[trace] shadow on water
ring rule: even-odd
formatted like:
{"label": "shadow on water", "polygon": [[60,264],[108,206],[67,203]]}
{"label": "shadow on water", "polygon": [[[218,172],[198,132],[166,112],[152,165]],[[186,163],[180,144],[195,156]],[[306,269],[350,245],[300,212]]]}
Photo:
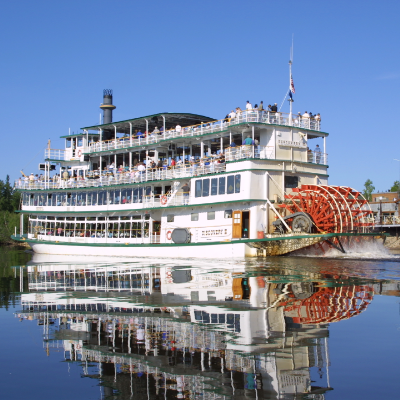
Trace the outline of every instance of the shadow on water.
{"label": "shadow on water", "polygon": [[[19,299],[20,285],[20,281],[19,270],[11,267],[15,265],[24,265],[30,261],[32,257],[31,253],[27,252],[25,248],[7,247],[0,247],[0,307],[5,307],[7,310],[10,305],[15,306],[17,303],[17,296]],[[25,286],[27,289],[27,278],[25,278]]]}
{"label": "shadow on water", "polygon": [[[263,259],[202,261],[196,260],[102,259],[91,257],[35,256],[28,262],[29,254],[16,252],[2,261],[3,275],[9,279],[9,293],[25,288],[19,300],[21,310],[15,313],[19,320],[28,324],[34,321],[41,327],[46,354],[81,367],[80,376],[96,380],[101,385],[101,399],[195,399],[323,399],[339,382],[330,383],[329,326],[351,319],[365,312],[376,296],[400,296],[399,263],[385,260],[359,260],[339,258],[285,257]],[[50,365],[47,376],[55,380],[64,378],[53,376]],[[10,268],[11,263],[25,268]]]}

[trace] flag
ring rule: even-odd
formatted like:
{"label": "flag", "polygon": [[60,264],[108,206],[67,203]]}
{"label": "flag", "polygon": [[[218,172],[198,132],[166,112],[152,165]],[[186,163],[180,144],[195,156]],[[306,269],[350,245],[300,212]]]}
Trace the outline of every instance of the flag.
{"label": "flag", "polygon": [[291,74],[290,83],[290,92],[294,94],[295,94],[295,89],[292,76]]}

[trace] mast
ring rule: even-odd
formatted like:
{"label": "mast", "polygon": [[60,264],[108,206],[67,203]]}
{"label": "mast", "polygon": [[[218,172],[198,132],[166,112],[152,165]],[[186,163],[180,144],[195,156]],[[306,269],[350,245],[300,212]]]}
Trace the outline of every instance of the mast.
{"label": "mast", "polygon": [[292,72],[293,54],[293,37],[292,40],[292,45],[290,51],[289,70],[289,102],[290,106],[289,115],[289,125],[292,125],[292,108],[293,102],[292,93],[294,93],[295,92],[291,90],[295,88],[294,87],[292,83]]}

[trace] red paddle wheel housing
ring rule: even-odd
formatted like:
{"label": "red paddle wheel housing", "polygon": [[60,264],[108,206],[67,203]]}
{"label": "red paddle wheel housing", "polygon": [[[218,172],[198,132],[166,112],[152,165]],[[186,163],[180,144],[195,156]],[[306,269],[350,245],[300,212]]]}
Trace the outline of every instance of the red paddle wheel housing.
{"label": "red paddle wheel housing", "polygon": [[287,210],[290,215],[299,212],[307,213],[312,219],[317,232],[324,233],[344,233],[353,231],[362,232],[367,232],[373,227],[373,223],[368,216],[373,213],[367,201],[361,193],[351,188],[342,186],[308,185],[302,185],[301,187],[292,189],[292,193],[285,195],[285,202],[278,206]]}

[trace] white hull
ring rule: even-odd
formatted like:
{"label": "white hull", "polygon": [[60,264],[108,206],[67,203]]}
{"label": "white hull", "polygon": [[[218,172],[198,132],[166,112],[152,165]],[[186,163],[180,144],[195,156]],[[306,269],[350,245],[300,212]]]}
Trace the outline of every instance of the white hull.
{"label": "white hull", "polygon": [[147,257],[156,258],[160,257],[183,258],[224,259],[243,257],[252,257],[256,256],[256,249],[252,248],[245,243],[231,243],[210,245],[210,244],[186,246],[172,245],[173,246],[117,247],[106,246],[108,247],[96,246],[51,244],[28,242],[35,253],[41,254],[64,255],[93,256],[136,257]]}

